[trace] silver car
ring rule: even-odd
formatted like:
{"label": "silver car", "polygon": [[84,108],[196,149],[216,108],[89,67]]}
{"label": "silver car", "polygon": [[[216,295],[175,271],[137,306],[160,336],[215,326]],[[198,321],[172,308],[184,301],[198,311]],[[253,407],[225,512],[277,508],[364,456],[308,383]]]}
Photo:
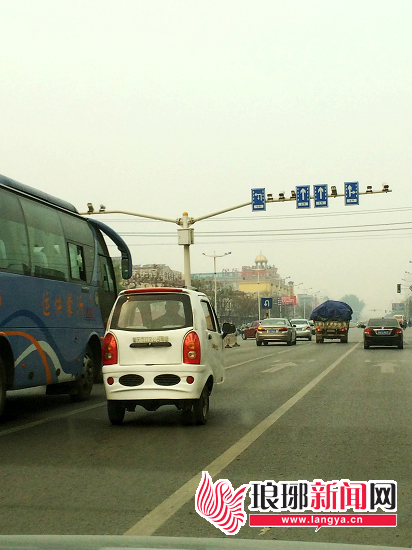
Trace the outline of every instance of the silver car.
{"label": "silver car", "polygon": [[292,325],[296,326],[296,334],[297,338],[307,338],[309,341],[312,340],[312,328],[308,320],[304,319],[291,319],[290,321]]}
{"label": "silver car", "polygon": [[287,345],[296,345],[296,330],[288,319],[284,318],[268,318],[261,321],[261,323],[256,332],[256,342],[257,346],[266,345],[271,341],[274,342],[286,342]]}

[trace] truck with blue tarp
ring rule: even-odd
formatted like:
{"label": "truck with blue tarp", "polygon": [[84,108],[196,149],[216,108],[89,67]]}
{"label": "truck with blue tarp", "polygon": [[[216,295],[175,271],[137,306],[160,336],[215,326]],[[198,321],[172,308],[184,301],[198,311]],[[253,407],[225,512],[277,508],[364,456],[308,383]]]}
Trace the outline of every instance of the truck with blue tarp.
{"label": "truck with blue tarp", "polygon": [[353,311],[351,307],[344,302],[331,300],[327,300],[313,310],[309,319],[314,321],[316,343],[323,343],[325,339],[339,339],[341,343],[348,343],[348,339],[349,323],[352,317]]}

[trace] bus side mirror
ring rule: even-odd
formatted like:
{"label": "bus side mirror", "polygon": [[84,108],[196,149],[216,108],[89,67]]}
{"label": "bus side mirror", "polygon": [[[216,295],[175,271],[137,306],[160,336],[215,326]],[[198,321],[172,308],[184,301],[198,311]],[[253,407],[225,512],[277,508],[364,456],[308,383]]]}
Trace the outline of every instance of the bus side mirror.
{"label": "bus side mirror", "polygon": [[121,263],[121,268],[122,278],[125,280],[129,279],[131,275],[130,273],[129,262],[128,258],[122,258]]}

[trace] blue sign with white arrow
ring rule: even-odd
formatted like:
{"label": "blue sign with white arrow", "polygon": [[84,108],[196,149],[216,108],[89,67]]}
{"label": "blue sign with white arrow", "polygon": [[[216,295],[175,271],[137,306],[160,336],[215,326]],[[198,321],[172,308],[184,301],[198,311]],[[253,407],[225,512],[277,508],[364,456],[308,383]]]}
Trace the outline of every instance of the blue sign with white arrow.
{"label": "blue sign with white arrow", "polygon": [[296,207],[299,208],[310,208],[310,186],[308,185],[302,185],[300,186],[296,186]]}
{"label": "blue sign with white arrow", "polygon": [[265,189],[266,188],[256,188],[251,190],[252,192],[252,211],[257,211],[259,210],[264,211],[266,210]]}
{"label": "blue sign with white arrow", "polygon": [[314,185],[314,206],[317,207],[328,207],[328,188],[327,184],[321,184],[319,185]]}
{"label": "blue sign with white arrow", "polygon": [[271,298],[261,298],[261,308],[264,309],[272,309],[273,301],[273,299]]}
{"label": "blue sign with white arrow", "polygon": [[358,205],[359,203],[359,182],[345,182],[345,205],[349,205],[354,204]]}

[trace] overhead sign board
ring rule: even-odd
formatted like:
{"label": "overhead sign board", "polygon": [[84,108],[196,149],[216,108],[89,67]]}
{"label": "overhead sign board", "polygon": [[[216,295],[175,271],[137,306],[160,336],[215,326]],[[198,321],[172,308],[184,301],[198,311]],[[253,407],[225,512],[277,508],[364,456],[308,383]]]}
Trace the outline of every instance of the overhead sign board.
{"label": "overhead sign board", "polygon": [[252,192],[252,211],[265,211],[266,209],[265,188],[256,188],[251,190]]}
{"label": "overhead sign board", "polygon": [[314,206],[317,207],[328,207],[328,185],[326,184],[321,184],[319,185],[315,185],[313,186],[314,192]]}
{"label": "overhead sign board", "polygon": [[272,309],[273,305],[273,299],[271,298],[261,298],[261,308],[264,309]]}
{"label": "overhead sign board", "polygon": [[345,182],[345,205],[359,204],[359,182]]}
{"label": "overhead sign board", "polygon": [[310,186],[308,185],[302,185],[300,186],[296,186],[296,207],[299,208],[310,208]]}

